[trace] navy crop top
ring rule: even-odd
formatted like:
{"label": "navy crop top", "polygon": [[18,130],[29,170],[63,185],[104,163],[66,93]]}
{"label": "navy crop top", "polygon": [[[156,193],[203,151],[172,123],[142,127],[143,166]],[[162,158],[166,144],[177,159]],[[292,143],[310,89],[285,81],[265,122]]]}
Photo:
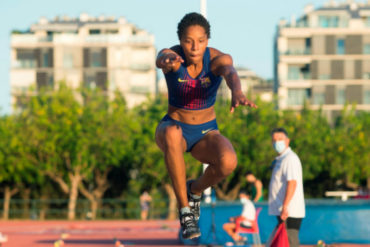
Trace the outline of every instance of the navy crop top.
{"label": "navy crop top", "polygon": [[196,78],[192,78],[188,73],[186,65],[186,59],[181,47],[180,55],[184,61],[177,71],[172,71],[165,74],[169,97],[169,104],[175,107],[192,110],[198,110],[210,107],[215,104],[217,90],[222,80],[222,76],[215,76],[210,70],[210,52],[208,47],[207,47],[203,57],[203,67],[201,72]]}

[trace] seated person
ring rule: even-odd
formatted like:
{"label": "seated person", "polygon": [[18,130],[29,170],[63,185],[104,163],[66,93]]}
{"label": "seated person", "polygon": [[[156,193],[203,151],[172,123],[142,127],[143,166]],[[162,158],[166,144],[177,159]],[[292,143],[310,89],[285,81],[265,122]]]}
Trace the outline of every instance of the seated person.
{"label": "seated person", "polygon": [[239,197],[243,207],[241,215],[236,217],[231,217],[228,223],[223,224],[223,228],[229,236],[231,236],[234,241],[237,242],[244,241],[247,239],[243,239],[240,235],[235,232],[236,226],[236,219],[240,217],[244,220],[241,223],[241,227],[246,228],[252,228],[252,224],[255,219],[256,215],[256,211],[255,207],[248,194],[244,191],[240,191],[239,193]]}

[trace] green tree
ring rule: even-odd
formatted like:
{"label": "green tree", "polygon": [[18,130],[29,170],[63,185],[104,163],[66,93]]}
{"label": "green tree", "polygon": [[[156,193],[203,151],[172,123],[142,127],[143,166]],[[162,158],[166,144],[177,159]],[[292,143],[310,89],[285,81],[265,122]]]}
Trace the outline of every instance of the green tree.
{"label": "green tree", "polygon": [[[128,172],[131,168],[131,164],[123,161],[125,157],[132,155],[131,141],[131,137],[135,130],[132,125],[132,114],[127,111],[125,102],[120,93],[116,92],[114,99],[110,102],[97,91],[93,92],[87,92],[85,95],[85,103],[81,120],[83,128],[87,136],[86,137],[89,141],[90,166],[92,167],[92,173],[86,174],[83,178],[83,183],[80,183],[79,190],[91,203],[92,218],[95,219],[99,204],[104,194],[111,185],[108,179],[108,175],[112,171],[113,167],[122,166],[124,171]],[[104,107],[100,107],[106,103],[108,104]]]}
{"label": "green tree", "polygon": [[9,207],[11,198],[20,191],[25,188],[26,184],[31,182],[35,173],[32,166],[30,164],[24,157],[26,151],[22,141],[23,137],[20,133],[23,127],[21,122],[17,121],[16,117],[10,116],[5,116],[0,118],[0,184],[4,192],[3,209],[3,214],[2,218],[5,220],[9,218]]}

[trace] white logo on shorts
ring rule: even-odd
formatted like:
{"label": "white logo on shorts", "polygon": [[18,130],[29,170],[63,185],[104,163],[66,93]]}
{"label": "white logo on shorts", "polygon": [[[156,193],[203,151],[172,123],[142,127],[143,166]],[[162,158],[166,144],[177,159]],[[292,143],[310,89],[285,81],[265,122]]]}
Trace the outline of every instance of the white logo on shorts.
{"label": "white logo on shorts", "polygon": [[201,133],[204,134],[205,134],[214,129],[212,128],[208,128],[210,129],[202,130]]}

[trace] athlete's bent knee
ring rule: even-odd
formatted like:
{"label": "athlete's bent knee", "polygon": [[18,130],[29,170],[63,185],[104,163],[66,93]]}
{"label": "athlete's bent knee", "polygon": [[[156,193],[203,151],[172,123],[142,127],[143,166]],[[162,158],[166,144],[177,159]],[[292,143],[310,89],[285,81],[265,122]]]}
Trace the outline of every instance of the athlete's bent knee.
{"label": "athlete's bent knee", "polygon": [[221,176],[225,177],[231,174],[235,169],[237,165],[237,157],[235,153],[233,152],[228,152],[224,154],[220,161],[219,170]]}

